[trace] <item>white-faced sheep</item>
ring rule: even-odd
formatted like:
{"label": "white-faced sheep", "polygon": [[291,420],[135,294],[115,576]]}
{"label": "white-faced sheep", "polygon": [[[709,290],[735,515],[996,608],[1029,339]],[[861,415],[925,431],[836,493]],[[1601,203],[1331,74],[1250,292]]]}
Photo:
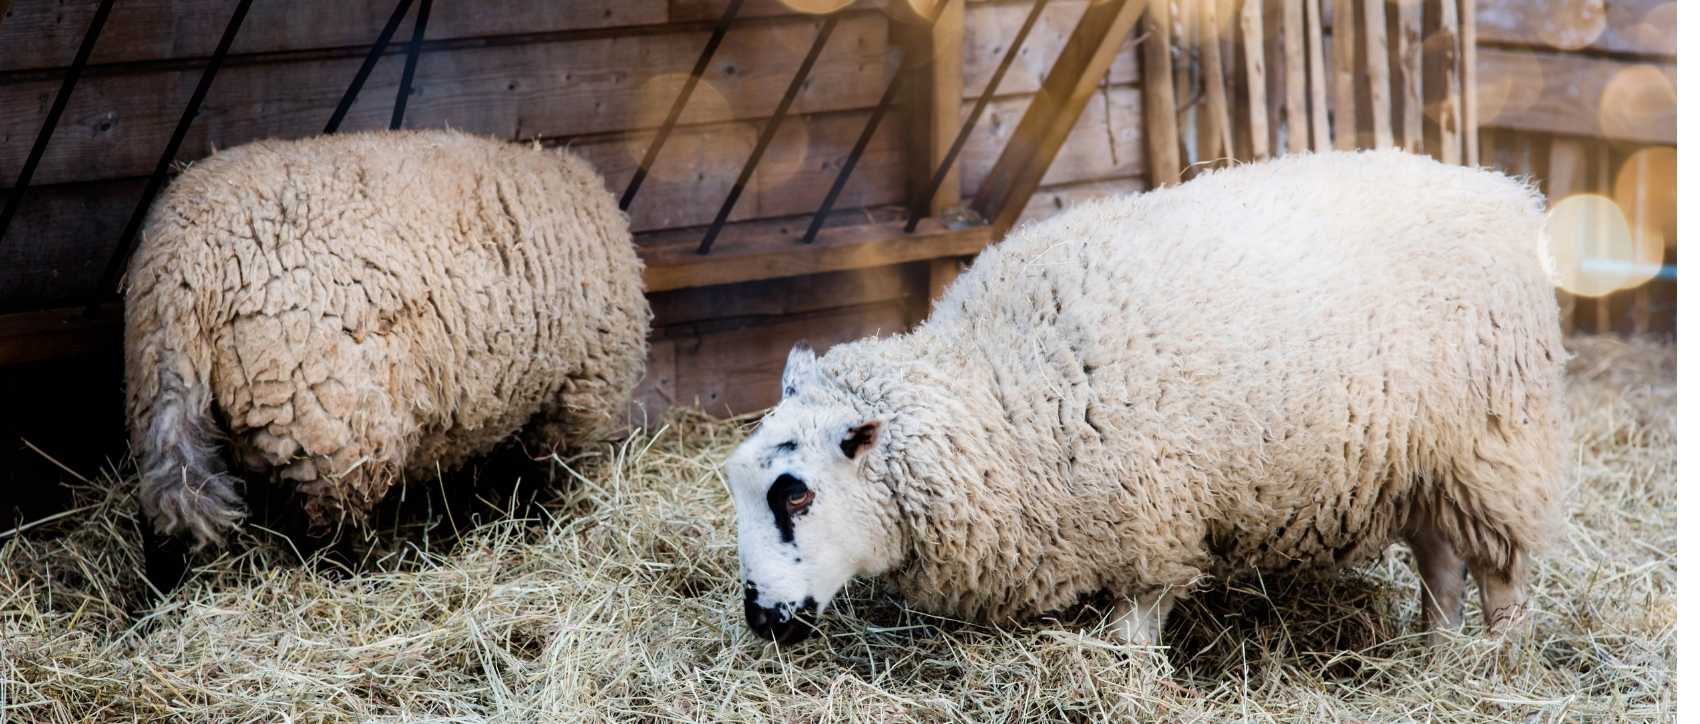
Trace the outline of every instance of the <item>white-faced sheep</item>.
{"label": "white-faced sheep", "polygon": [[1088,594],[1106,592],[1119,600],[1113,632],[1127,641],[1154,642],[1171,604],[1209,578],[1307,565],[1346,565],[1377,557],[1395,539],[1412,544],[1425,586],[1423,611],[1430,626],[1460,624],[1465,566],[1480,584],[1486,623],[1496,633],[1523,618],[1530,557],[1548,534],[1566,473],[1567,426],[1562,403],[1563,350],[1554,295],[1540,255],[1542,201],[1535,191],[1502,175],[1395,152],[1304,155],[1207,174],[1179,187],[1094,202],[1023,228],[989,249],[949,288],[928,321],[908,334],[839,345],[819,359],[805,347],[794,350],[784,370],[782,400],[724,465],[736,507],[747,620],[756,633],[784,641],[806,636],[807,623],[852,576],[883,576],[911,605],[946,616],[998,621],[1063,609]]}
{"label": "white-faced sheep", "polygon": [[650,314],[628,224],[594,169],[571,153],[445,131],[334,135],[295,141],[263,141],[219,152],[184,171],[153,208],[127,277],[125,344],[128,415],[141,470],[139,497],[146,516],[161,533],[189,534],[200,544],[216,543],[243,514],[235,479],[215,443],[223,436],[231,443],[230,463],[296,486],[314,526],[359,520],[400,476],[431,476],[462,463],[522,429],[544,447],[575,446],[615,431],[642,372]]}

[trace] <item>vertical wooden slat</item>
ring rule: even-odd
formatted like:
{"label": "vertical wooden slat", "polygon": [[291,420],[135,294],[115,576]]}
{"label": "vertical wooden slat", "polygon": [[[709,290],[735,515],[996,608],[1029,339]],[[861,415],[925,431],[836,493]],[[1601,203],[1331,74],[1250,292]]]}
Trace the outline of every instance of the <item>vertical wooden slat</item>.
{"label": "vertical wooden slat", "polygon": [[973,208],[991,222],[994,239],[1002,236],[1016,221],[1107,72],[1121,44],[1127,38],[1147,1],[1143,0],[1108,0],[1088,7],[1050,69],[1007,144],[974,197]]}
{"label": "vertical wooden slat", "polygon": [[1394,53],[1397,60],[1398,132],[1402,148],[1414,153],[1422,152],[1424,147],[1424,91],[1422,21],[1422,0],[1399,0],[1396,9],[1396,29]]}
{"label": "vertical wooden slat", "polygon": [[1329,133],[1327,100],[1329,81],[1324,62],[1320,0],[1307,0],[1305,9],[1307,33],[1308,61],[1307,85],[1309,90],[1311,129],[1313,148],[1320,151],[1330,150],[1332,144]]}
{"label": "vertical wooden slat", "polygon": [[1182,179],[1189,178],[1188,172],[1200,156],[1199,133],[1201,129],[1197,107],[1201,100],[1194,61],[1197,47],[1196,1],[1192,0],[1151,0],[1169,3],[1172,32],[1175,94],[1178,102],[1177,131],[1180,140],[1182,172]]}
{"label": "vertical wooden slat", "polygon": [[1226,88],[1219,28],[1218,10],[1216,0],[1202,0],[1201,17],[1199,22],[1207,112],[1204,116],[1211,120],[1207,127],[1210,138],[1208,142],[1201,139],[1200,147],[1206,150],[1203,160],[1211,161],[1224,157],[1232,158],[1234,154],[1231,130],[1232,126]]}
{"label": "vertical wooden slat", "polygon": [[[1613,154],[1610,144],[1603,142],[1596,142],[1593,149],[1594,161],[1594,177],[1593,191],[1609,197],[1614,191],[1615,172]],[[1601,334],[1609,333],[1613,329],[1611,294],[1605,294],[1594,300],[1594,332]],[[1597,238],[1603,237],[1605,232],[1601,231],[1595,234]]]}
{"label": "vertical wooden slat", "polygon": [[1306,64],[1304,54],[1305,34],[1303,0],[1279,0],[1282,4],[1282,23],[1283,75],[1285,79],[1285,119],[1288,151],[1294,153],[1306,151],[1309,147],[1307,140],[1310,131],[1307,110]]}
{"label": "vertical wooden slat", "polygon": [[[1549,147],[1547,181],[1547,194],[1551,204],[1555,204],[1570,195],[1586,188],[1587,170],[1586,148],[1582,142],[1571,138],[1555,137]],[[1559,288],[1556,293],[1561,312],[1561,320],[1566,334],[1574,332],[1576,303],[1575,296]]]}
{"label": "vertical wooden slat", "polygon": [[1357,81],[1357,45],[1354,7],[1357,0],[1334,0],[1332,7],[1333,15],[1332,31],[1334,70],[1334,146],[1343,149],[1357,148],[1356,87]]}
{"label": "vertical wooden slat", "polygon": [[1463,94],[1462,130],[1465,163],[1474,166],[1480,164],[1479,133],[1479,109],[1477,65],[1477,0],[1460,0],[1462,9],[1462,24],[1460,41],[1463,55],[1460,76]]}
{"label": "vertical wooden slat", "polygon": [[1265,43],[1263,31],[1263,0],[1245,0],[1240,15],[1240,22],[1244,59],[1247,115],[1250,138],[1250,153],[1254,159],[1263,159],[1269,156],[1270,133],[1268,120],[1267,85],[1265,67]]}
{"label": "vertical wooden slat", "polygon": [[1148,174],[1150,187],[1180,183],[1179,135],[1176,126],[1176,103],[1170,49],[1170,8],[1168,0],[1152,0],[1141,23],[1145,39],[1142,43],[1142,96],[1148,154]]}
{"label": "vertical wooden slat", "polygon": [[1460,136],[1462,98],[1459,77],[1459,38],[1456,0],[1432,0],[1423,20],[1427,36],[1424,45],[1425,104],[1429,110],[1427,127],[1432,129],[1427,135],[1434,145],[1432,149],[1442,161],[1453,164],[1461,163],[1463,159]]}
{"label": "vertical wooden slat", "polygon": [[[906,93],[911,114],[907,176],[909,193],[912,197],[922,193],[930,184],[932,176],[942,163],[960,127],[963,90],[963,39],[965,27],[965,0],[935,0],[945,6],[929,8],[926,17],[937,11],[938,16],[930,25],[892,20],[898,41],[904,45],[905,62],[899,73],[911,68],[918,75],[910,79]],[[929,285],[927,297],[929,307],[963,266],[957,257],[929,260]],[[960,174],[953,167],[934,192],[925,212],[932,216],[961,202]],[[902,18],[904,7],[893,7],[892,18]],[[890,0],[895,5],[910,6],[909,0]]]}
{"label": "vertical wooden slat", "polygon": [[1391,91],[1390,87],[1388,47],[1386,35],[1387,22],[1384,3],[1380,0],[1366,0],[1363,5],[1363,28],[1366,68],[1369,82],[1371,119],[1374,140],[1376,148],[1391,148],[1394,144],[1391,120]]}

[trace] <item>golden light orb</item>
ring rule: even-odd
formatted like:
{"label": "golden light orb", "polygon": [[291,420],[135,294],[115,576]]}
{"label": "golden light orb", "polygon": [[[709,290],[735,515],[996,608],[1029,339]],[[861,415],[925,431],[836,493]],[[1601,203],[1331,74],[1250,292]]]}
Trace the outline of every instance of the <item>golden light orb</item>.
{"label": "golden light orb", "polygon": [[1676,90],[1673,80],[1659,67],[1648,64],[1638,64],[1619,70],[1608,82],[1601,95],[1599,106],[1599,121],[1601,130],[1607,137],[1642,139],[1675,138],[1676,108]]}
{"label": "golden light orb", "polygon": [[1582,297],[1598,297],[1640,285],[1657,275],[1662,258],[1662,240],[1655,255],[1639,245],[1621,208],[1611,199],[1595,194],[1578,194],[1564,199],[1549,209],[1541,241],[1543,254],[1554,283],[1566,291]]}
{"label": "golden light orb", "polygon": [[1592,44],[1607,27],[1605,0],[1554,0],[1539,5],[1539,11],[1528,16],[1534,23],[1536,33],[1542,41],[1555,48],[1563,50],[1578,50]]}

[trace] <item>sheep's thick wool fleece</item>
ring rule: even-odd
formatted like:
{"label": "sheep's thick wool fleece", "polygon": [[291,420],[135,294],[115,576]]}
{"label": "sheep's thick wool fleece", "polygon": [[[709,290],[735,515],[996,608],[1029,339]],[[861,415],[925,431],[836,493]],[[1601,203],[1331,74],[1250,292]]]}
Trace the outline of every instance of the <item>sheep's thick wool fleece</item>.
{"label": "sheep's thick wool fleece", "polygon": [[[300,483],[310,518],[318,523],[363,515],[403,471],[418,476],[453,467],[535,420],[529,431],[544,445],[571,444],[613,431],[643,370],[649,312],[627,223],[593,168],[570,153],[445,131],[335,135],[295,141],[263,141],[220,152],[184,171],[152,210],[128,277],[126,332],[128,403],[135,445],[147,452],[150,419],[160,401],[195,406],[216,405],[241,465]],[[196,401],[193,391],[206,389],[212,399]]]}
{"label": "sheep's thick wool fleece", "polygon": [[914,550],[891,580],[917,606],[968,617],[1001,618],[1053,611],[1100,589],[1127,596],[1216,576],[1308,564],[1348,564],[1378,555],[1419,509],[1447,533],[1464,557],[1498,567],[1513,565],[1545,537],[1562,487],[1568,444],[1561,397],[1563,351],[1554,295],[1541,260],[1542,200],[1531,188],[1501,175],[1393,152],[1312,154],[1211,173],[1178,187],[1091,203],[1015,232],[987,251],[949,288],[930,319],[911,334],[838,346],[822,358],[823,374],[859,412],[889,422],[869,473],[893,490]]}

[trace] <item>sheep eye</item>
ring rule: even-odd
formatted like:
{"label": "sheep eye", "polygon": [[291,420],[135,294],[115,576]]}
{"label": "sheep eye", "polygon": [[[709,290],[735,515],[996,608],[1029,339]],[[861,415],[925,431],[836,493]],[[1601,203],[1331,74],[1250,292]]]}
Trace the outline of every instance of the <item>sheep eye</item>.
{"label": "sheep eye", "polygon": [[788,495],[786,501],[788,512],[794,514],[800,512],[808,507],[812,502],[815,496],[814,491],[806,489],[794,490]]}

